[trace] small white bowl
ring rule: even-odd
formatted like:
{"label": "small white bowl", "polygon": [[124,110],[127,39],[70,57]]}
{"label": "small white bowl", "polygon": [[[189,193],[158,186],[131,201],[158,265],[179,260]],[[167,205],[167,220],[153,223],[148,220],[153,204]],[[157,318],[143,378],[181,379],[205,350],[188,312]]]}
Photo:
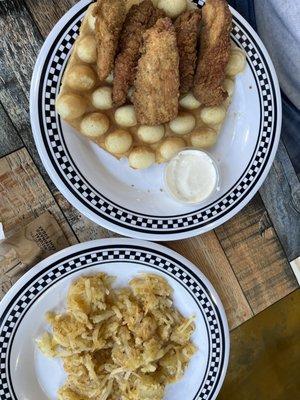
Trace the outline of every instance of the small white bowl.
{"label": "small white bowl", "polygon": [[[186,204],[199,204],[208,200],[216,191],[220,190],[220,176],[217,164],[213,157],[207,152],[199,149],[191,148],[188,148],[181,150],[170,160],[169,160],[164,169],[164,184],[166,191],[172,198],[181,203]],[[200,172],[197,168],[201,168]]]}

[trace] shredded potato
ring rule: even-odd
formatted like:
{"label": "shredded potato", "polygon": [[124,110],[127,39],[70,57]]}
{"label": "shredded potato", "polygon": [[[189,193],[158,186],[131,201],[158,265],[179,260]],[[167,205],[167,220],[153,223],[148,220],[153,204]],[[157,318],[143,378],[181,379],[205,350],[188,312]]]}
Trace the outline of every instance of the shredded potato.
{"label": "shredded potato", "polygon": [[52,329],[51,335],[48,331],[38,340],[39,349],[48,357],[61,357],[67,377],[65,384],[58,392],[58,400],[163,400],[165,386],[181,378],[188,363],[196,350],[190,339],[195,327],[193,317],[186,319],[172,305],[172,289],[164,279],[155,275],[144,275],[134,278],[126,288],[112,289],[113,278],[102,273],[95,276],[86,276],[80,278],[70,286],[67,297],[67,311],[63,314],[47,313],[46,318]]}

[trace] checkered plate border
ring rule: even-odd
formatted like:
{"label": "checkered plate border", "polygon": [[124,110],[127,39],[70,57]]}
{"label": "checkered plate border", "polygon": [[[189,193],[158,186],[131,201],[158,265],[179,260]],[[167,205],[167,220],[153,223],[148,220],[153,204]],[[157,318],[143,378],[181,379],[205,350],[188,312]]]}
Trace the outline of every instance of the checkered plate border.
{"label": "checkered plate border", "polygon": [[15,335],[20,323],[28,311],[43,293],[56,283],[69,275],[92,266],[116,262],[126,262],[146,265],[154,271],[158,270],[171,277],[181,284],[196,303],[200,310],[205,321],[209,345],[208,363],[205,375],[201,383],[193,400],[207,400],[212,399],[219,384],[224,367],[226,349],[224,327],[220,312],[210,292],[200,277],[180,262],[172,257],[159,251],[145,248],[141,246],[123,245],[106,245],[80,251],[62,259],[56,261],[36,275],[19,290],[0,317],[0,400],[22,400],[17,398],[13,386],[10,369],[10,357]]}
{"label": "checkered plate border", "polygon": [[[247,60],[255,79],[260,100],[260,127],[254,152],[243,174],[224,196],[220,198],[205,208],[201,208],[188,214],[171,216],[153,216],[141,214],[113,202],[102,194],[83,176],[68,150],[64,137],[60,119],[55,110],[55,100],[58,94],[61,78],[74,42],[78,36],[81,20],[87,7],[85,6],[74,15],[57,36],[49,51],[41,74],[38,105],[39,109],[40,131],[46,151],[52,166],[68,191],[83,205],[96,216],[107,221],[117,227],[138,233],[156,235],[169,235],[198,230],[209,224],[221,221],[226,215],[237,209],[246,197],[254,193],[258,188],[257,183],[266,169],[270,167],[269,160],[274,149],[274,141],[278,133],[277,102],[275,86],[270,69],[263,52],[253,36],[239,18],[233,16],[232,40],[247,53]],[[200,7],[202,2],[198,1]]]}

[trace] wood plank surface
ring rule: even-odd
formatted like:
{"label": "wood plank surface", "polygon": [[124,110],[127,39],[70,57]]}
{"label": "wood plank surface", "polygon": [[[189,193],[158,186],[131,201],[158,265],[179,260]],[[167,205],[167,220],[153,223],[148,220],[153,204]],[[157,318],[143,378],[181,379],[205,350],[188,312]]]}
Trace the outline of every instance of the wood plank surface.
{"label": "wood plank surface", "polygon": [[55,199],[63,212],[76,235],[80,242],[82,242],[97,239],[114,237],[118,237],[119,235],[96,224],[92,221],[86,217],[76,209],[68,202],[57,189],[53,194]]}
{"label": "wood plank surface", "polygon": [[273,224],[275,228],[289,261],[291,261],[300,256],[300,183],[290,160],[284,144],[280,141],[276,157],[270,172],[265,181],[260,191],[263,200]]}
{"label": "wood plank surface", "polygon": [[23,144],[21,139],[14,127],[9,117],[4,109],[0,103],[0,157],[1,157],[17,149],[22,148]]}
{"label": "wood plank surface", "polygon": [[17,231],[22,226],[28,223],[47,210],[54,216],[59,224],[68,240],[69,244],[77,243],[77,239],[66,220],[62,212],[57,205],[52,195],[31,159],[27,150],[23,148],[0,159],[0,216],[6,236],[9,236]]}
{"label": "wood plank surface", "polygon": [[253,313],[243,292],[238,281],[214,232],[212,232],[186,240],[182,240],[175,242],[168,242],[168,246],[194,263],[212,283],[220,297],[225,309],[230,329],[233,329],[253,316]]}
{"label": "wood plank surface", "polygon": [[29,118],[29,94],[32,72],[39,51],[43,43],[43,39],[29,13],[24,2],[20,0],[5,0],[0,3],[1,8],[0,29],[1,44],[0,49],[0,74],[1,78],[0,93],[0,101],[7,114],[11,120],[13,125],[19,134],[43,176],[49,186],[54,189],[54,186],[46,173],[42,163],[38,155],[33,138]]}
{"label": "wood plank surface", "polygon": [[217,228],[216,233],[248,301],[255,314],[256,314],[290,293],[298,287],[298,284],[293,273],[274,229],[269,219],[259,194],[255,197],[240,213],[225,224]]}
{"label": "wood plank surface", "polygon": [[76,0],[37,0],[25,0],[26,5],[32,16],[42,36],[46,37],[52,29],[54,24],[74,5],[79,2]]}

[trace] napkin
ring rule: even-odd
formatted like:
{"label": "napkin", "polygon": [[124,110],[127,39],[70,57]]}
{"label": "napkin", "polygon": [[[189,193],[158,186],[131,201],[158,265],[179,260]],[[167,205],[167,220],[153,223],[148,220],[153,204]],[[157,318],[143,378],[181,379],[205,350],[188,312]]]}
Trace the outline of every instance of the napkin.
{"label": "napkin", "polygon": [[53,253],[68,246],[68,242],[60,227],[50,212],[46,212],[22,228],[11,237],[1,240],[4,237],[2,229],[2,235],[0,234],[0,300],[14,283],[29,269],[41,260]]}

